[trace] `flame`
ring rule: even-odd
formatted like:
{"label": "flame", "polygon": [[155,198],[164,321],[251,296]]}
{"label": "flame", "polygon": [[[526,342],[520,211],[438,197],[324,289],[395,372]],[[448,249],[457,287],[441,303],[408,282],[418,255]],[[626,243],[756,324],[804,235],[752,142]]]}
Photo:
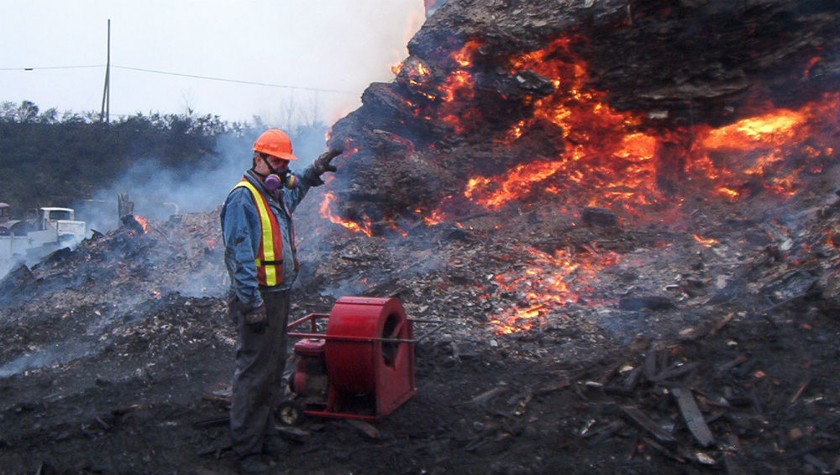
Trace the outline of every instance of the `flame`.
{"label": "flame", "polygon": [[457,134],[463,134],[471,123],[477,123],[477,111],[464,106],[475,96],[475,85],[472,74],[469,70],[473,65],[472,56],[479,50],[481,43],[474,41],[469,41],[459,50],[451,53],[448,59],[452,70],[443,81],[435,77],[430,67],[420,59],[413,56],[391,69],[397,76],[397,80],[407,87],[414,96],[412,100],[405,99],[406,105],[413,109],[415,115],[430,121],[437,120],[449,124]]}
{"label": "flame", "polygon": [[482,45],[480,42],[473,40],[469,40],[462,48],[462,49],[452,54],[452,57],[457,64],[462,68],[468,68],[472,66],[473,62],[472,58]]}
{"label": "flame", "polygon": [[[835,146],[827,141],[836,133],[840,94],[834,92],[799,108],[772,108],[725,126],[689,125],[666,131],[654,121],[669,117],[667,113],[644,115],[615,109],[609,105],[607,93],[592,88],[586,61],[573,52],[574,37],[561,38],[544,49],[510,59],[511,74],[528,69],[548,79],[555,88],[555,93],[533,102],[533,117],[517,121],[501,137],[501,142],[512,145],[538,122],[556,124],[564,143],[556,145],[558,151],[518,163],[499,174],[468,177],[462,196],[488,210],[498,210],[512,202],[521,202],[548,194],[562,196],[565,201],[578,201],[579,205],[617,208],[640,217],[652,205],[667,204],[678,210],[689,185],[727,201],[743,200],[759,189],[754,184],[783,199],[798,193],[800,172],[820,173],[833,158]],[[499,311],[490,321],[496,332],[503,335],[539,327],[572,302],[580,302],[602,269],[618,262],[617,256],[594,253],[578,255],[562,250],[549,254],[526,247],[526,267],[494,277],[499,293],[516,295],[517,305]],[[467,105],[476,95],[472,71],[474,55],[481,46],[472,41],[452,55],[453,67],[447,79],[434,92],[437,108],[417,114],[449,123],[457,133],[464,133],[478,119],[477,112]],[[694,235],[695,241],[710,248],[720,243],[717,239]],[[428,225],[439,223],[437,211],[423,218]],[[807,74],[820,60],[810,61]]]}
{"label": "flame", "polygon": [[[370,218],[366,216],[359,218],[358,222],[351,219],[347,219],[337,215],[332,211],[332,207],[336,200],[336,194],[331,191],[324,193],[324,198],[321,202],[319,209],[321,217],[350,231],[354,232],[361,233],[367,236],[373,236],[373,224]],[[344,152],[341,154],[342,160],[349,160],[359,152],[359,147],[353,143],[352,139],[345,139],[343,146]],[[326,179],[327,185],[336,179],[334,174],[330,174]]]}
{"label": "flame", "polygon": [[422,60],[412,57],[405,61],[396,65],[391,68],[392,72],[399,77],[405,78],[408,82],[408,84],[416,89],[424,86],[427,81],[432,77],[432,71]]}
{"label": "flame", "polygon": [[450,75],[443,89],[444,93],[444,102],[450,103],[455,101],[457,99],[462,100],[466,100],[470,99],[474,96],[472,75],[467,70],[457,70]]}
{"label": "flame", "polygon": [[320,207],[320,216],[335,224],[337,224],[353,232],[360,232],[369,237],[373,235],[371,228],[371,222],[368,217],[364,217],[361,224],[353,221],[342,218],[333,214],[331,209],[332,203],[336,200],[336,195],[332,192],[326,192]]}
{"label": "flame", "polygon": [[733,124],[716,129],[697,127],[697,145],[692,152],[694,159],[692,163],[707,163],[708,177],[723,183],[723,187],[734,191],[752,178],[759,178],[765,190],[783,198],[790,198],[800,190],[800,176],[803,171],[810,173],[821,173],[834,154],[834,148],[828,144],[816,143],[831,139],[829,129],[836,126],[836,119],[840,106],[840,94],[830,92],[821,99],[808,103],[796,110],[782,108],[757,116],[743,119]]}
{"label": "flame", "polygon": [[[423,220],[426,225],[430,227],[438,225],[445,221],[445,217],[443,212],[440,208],[432,211],[429,215],[423,216]],[[421,215],[424,213],[422,209],[419,209],[415,211]]]}
{"label": "flame", "polygon": [[134,215],[134,218],[137,223],[140,224],[143,230],[144,234],[149,232],[148,231],[149,227],[149,223],[148,219],[138,215]]}
{"label": "flame", "polygon": [[504,141],[509,144],[513,143],[523,135],[525,128],[526,122],[525,120],[521,120],[509,130],[506,137]]}
{"label": "flame", "polygon": [[529,247],[523,247],[516,252],[521,252],[523,259],[518,256],[516,260],[528,264],[521,270],[513,270],[493,277],[501,293],[515,294],[520,303],[491,318],[490,323],[498,334],[509,334],[533,329],[544,323],[558,311],[570,304],[581,301],[584,293],[591,292],[599,274],[604,268],[618,264],[619,258],[616,253],[574,255],[570,250],[560,249],[551,254]]}
{"label": "flame", "polygon": [[[595,88],[589,74],[589,64],[574,50],[581,38],[564,37],[537,51],[511,57],[507,66],[514,77],[522,71],[531,71],[550,81],[555,91],[546,97],[525,99],[524,103],[534,114],[524,119],[518,117],[495,139],[512,146],[535,125],[557,129],[559,141],[539,156],[513,157],[507,170],[468,177],[461,193],[443,198],[463,205],[465,200],[490,210],[499,210],[511,203],[528,203],[549,195],[559,197],[568,210],[593,205],[645,218],[648,210],[679,212],[691,190],[722,201],[737,202],[761,193],[780,200],[795,196],[802,187],[800,175],[821,173],[836,160],[838,117],[840,113],[840,93],[829,93],[800,107],[777,108],[771,105],[750,104],[758,113],[719,128],[701,124],[676,125],[676,121],[666,122],[668,110],[643,114],[610,107],[608,94]],[[617,261],[613,256],[594,253],[576,255],[567,250],[549,254],[524,248],[528,266],[494,277],[499,291],[517,294],[519,303],[511,309],[501,309],[491,322],[497,331],[505,334],[537,327],[586,294],[599,271]],[[449,70],[446,74],[413,57],[392,69],[410,93],[404,103],[419,117],[448,124],[460,135],[483,123],[480,110],[471,103],[477,98],[475,67],[482,44],[471,40],[441,64]],[[331,212],[336,195],[327,192],[320,213],[330,221],[352,231],[372,236],[372,223],[367,215],[345,219]],[[457,214],[443,213],[443,204],[436,210],[415,209],[416,218],[431,227]],[[695,235],[698,244],[709,247],[719,244],[718,240]],[[376,226],[401,230],[394,221],[380,219]],[[822,60],[816,57],[807,64],[806,75]]]}
{"label": "flame", "polygon": [[468,108],[464,109],[459,106],[474,98],[474,82],[472,76],[467,70],[460,69],[453,72],[448,78],[446,82],[441,89],[443,95],[442,99],[444,104],[441,108],[441,112],[439,116],[441,121],[452,126],[456,134],[462,134],[468,129],[467,125],[473,123],[477,123],[476,111]]}
{"label": "flame", "polygon": [[721,196],[725,198],[730,201],[734,201],[740,197],[741,193],[736,190],[726,187],[720,187],[715,191]]}
{"label": "flame", "polygon": [[566,148],[562,155],[518,166],[497,177],[473,177],[468,181],[464,195],[479,204],[491,209],[501,208],[508,202],[525,199],[536,192],[563,195],[581,196],[586,205],[611,207],[615,203],[621,202],[632,209],[640,205],[649,205],[662,199],[654,184],[656,173],[656,156],[659,145],[656,137],[637,130],[641,119],[628,113],[617,112],[605,104],[606,95],[587,87],[587,64],[570,53],[572,38],[562,38],[543,50],[516,57],[511,60],[511,71],[532,70],[551,80],[556,88],[555,94],[535,102],[535,117],[529,121],[520,121],[505,135],[508,142],[521,136],[530,125],[539,120],[551,122],[558,125],[562,131]]}
{"label": "flame", "polygon": [[[816,174],[824,169],[823,162],[834,156],[834,147],[826,143],[814,143],[814,137],[831,138],[830,126],[835,128],[840,105],[840,93],[831,93],[798,109],[779,108],[718,128],[696,125],[670,131],[646,131],[652,117],[664,118],[667,114],[653,114],[647,118],[632,112],[618,111],[607,104],[607,94],[591,87],[587,62],[573,52],[573,44],[580,38],[566,37],[555,41],[545,49],[510,58],[511,74],[528,69],[550,80],[556,89],[553,95],[534,101],[534,117],[517,122],[504,135],[502,141],[511,144],[537,122],[546,121],[557,125],[562,132],[563,150],[555,156],[541,157],[528,164],[518,164],[496,176],[469,177],[463,195],[487,209],[500,209],[510,202],[527,200],[536,193],[557,195],[580,201],[579,205],[608,207],[641,216],[645,207],[665,202],[682,203],[671,188],[662,189],[662,184],[679,189],[684,182],[692,181],[728,201],[746,198],[745,185],[758,177],[767,191],[782,198],[794,196],[800,188],[799,176],[803,170]],[[473,121],[477,112],[456,105],[474,97],[474,83],[469,69],[479,44],[470,42],[452,56],[456,66],[442,88],[443,100],[441,119],[462,134]],[[813,159],[806,167],[790,167],[791,156]],[[818,58],[809,62],[809,69],[819,62]]]}
{"label": "flame", "polygon": [[696,234],[692,235],[696,241],[706,247],[711,247],[720,243],[720,241],[716,239],[712,238],[705,238],[700,236]]}
{"label": "flame", "polygon": [[482,177],[474,177],[469,180],[464,195],[468,198],[490,209],[498,209],[511,199],[528,193],[533,185],[540,182],[553,175],[562,167],[563,163],[542,161],[519,165],[504,176],[492,178]]}
{"label": "flame", "polygon": [[[784,200],[800,191],[800,173],[822,173],[835,154],[837,118],[840,113],[840,93],[830,93],[799,108],[774,108],[764,105],[763,112],[719,128],[698,124],[669,129],[657,121],[668,118],[670,111],[656,111],[645,114],[617,110],[608,104],[608,94],[592,86],[588,64],[574,49],[585,39],[566,35],[540,50],[510,57],[508,65],[512,77],[523,71],[530,71],[547,79],[555,88],[553,93],[540,99],[524,98],[523,107],[533,107],[533,116],[513,123],[498,139],[511,145],[537,123],[556,124],[562,138],[555,151],[531,159],[526,165],[519,161],[497,175],[478,175],[468,178],[462,195],[486,209],[497,210],[512,202],[523,202],[547,195],[561,196],[569,207],[598,206],[646,219],[648,209],[669,206],[678,213],[690,186],[730,202],[747,199],[762,189]],[[441,64],[450,70],[443,81],[422,60],[412,57],[394,69],[415,95],[405,103],[420,117],[449,124],[456,134],[464,134],[483,122],[479,109],[472,104],[477,95],[473,69],[483,44],[470,40]],[[807,64],[806,75],[823,59],[814,56]]]}
{"label": "flame", "polygon": [[709,150],[727,149],[744,151],[752,149],[786,145],[798,133],[805,123],[807,118],[803,112],[781,109],[761,116],[744,119],[731,125],[711,130],[699,140],[700,146]]}

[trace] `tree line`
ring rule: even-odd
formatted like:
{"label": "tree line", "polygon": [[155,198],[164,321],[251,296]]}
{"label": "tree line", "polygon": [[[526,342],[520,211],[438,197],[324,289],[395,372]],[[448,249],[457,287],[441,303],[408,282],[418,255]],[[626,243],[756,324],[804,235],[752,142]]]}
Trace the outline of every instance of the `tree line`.
{"label": "tree line", "polygon": [[[99,189],[114,181],[133,166],[151,159],[171,172],[187,174],[220,166],[224,158],[216,152],[220,138],[241,142],[240,150],[248,151],[254,136],[268,126],[255,117],[255,124],[222,121],[217,115],[169,114],[131,115],[106,123],[95,113],[60,113],[54,109],[42,110],[29,100],[19,104],[8,102],[0,103],[0,202],[9,203],[17,212],[42,206],[66,206],[91,197]],[[289,131],[294,141],[295,135],[325,134],[326,126],[316,121]]]}

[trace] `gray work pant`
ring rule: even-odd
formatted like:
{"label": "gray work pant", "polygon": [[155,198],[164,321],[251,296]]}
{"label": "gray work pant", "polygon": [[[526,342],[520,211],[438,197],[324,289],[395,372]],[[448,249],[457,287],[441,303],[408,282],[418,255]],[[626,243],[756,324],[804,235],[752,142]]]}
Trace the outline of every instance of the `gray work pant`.
{"label": "gray work pant", "polygon": [[289,290],[275,292],[261,292],[267,310],[268,324],[263,333],[255,333],[244,323],[241,313],[236,311],[236,305],[231,305],[232,317],[236,317],[238,338],[236,350],[236,367],[233,379],[230,419],[232,448],[239,457],[261,452],[265,438],[275,433],[274,412],[284,392],[282,380],[286,357],[287,324],[290,307]]}

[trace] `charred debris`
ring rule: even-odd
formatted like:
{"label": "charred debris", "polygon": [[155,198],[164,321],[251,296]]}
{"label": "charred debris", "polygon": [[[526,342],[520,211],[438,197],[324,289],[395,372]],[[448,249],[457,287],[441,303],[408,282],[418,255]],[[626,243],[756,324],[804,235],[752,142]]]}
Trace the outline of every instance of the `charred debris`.
{"label": "charred debris", "polygon": [[[447,1],[409,43],[409,57],[395,69],[395,81],[371,85],[363,94],[363,106],[334,125],[330,141],[347,149],[334,179],[314,192],[297,211],[302,269],[294,313],[326,311],[340,295],[399,296],[411,317],[447,320],[446,327],[418,348],[418,396],[379,425],[312,422],[293,432],[289,466],[299,470],[370,470],[440,473],[676,473],[837,473],[840,414],[837,347],[840,282],[840,125],[840,8],[826,1]],[[150,223],[134,215],[118,229],[53,254],[36,266],[18,268],[0,282],[3,395],[0,459],[7,466],[68,471],[119,472],[142,466],[165,470],[232,466],[225,444],[225,385],[234,339],[224,315],[226,285],[217,210]],[[79,440],[91,440],[100,448],[120,447],[126,454],[97,462],[94,453],[67,455],[54,449],[80,446]],[[154,456],[132,453],[132,439],[153,448]],[[141,434],[163,426],[177,442]],[[83,398],[94,400],[77,411],[68,408]]]}

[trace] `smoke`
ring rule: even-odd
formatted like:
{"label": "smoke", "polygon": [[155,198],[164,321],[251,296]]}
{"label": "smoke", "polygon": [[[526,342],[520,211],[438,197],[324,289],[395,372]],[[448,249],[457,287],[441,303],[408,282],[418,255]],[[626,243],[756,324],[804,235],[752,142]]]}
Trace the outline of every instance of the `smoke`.
{"label": "smoke", "polygon": [[10,361],[7,362],[0,366],[0,379],[6,378],[23,372],[42,368],[58,364],[62,364],[89,355],[93,349],[92,343],[75,340],[69,340],[50,344],[23,354]]}
{"label": "smoke", "polygon": [[24,263],[23,259],[16,256],[5,260],[0,260],[0,279],[5,278],[6,275],[13,269]]}
{"label": "smoke", "polygon": [[[293,171],[300,172],[324,149],[325,136],[308,133],[296,138],[292,130],[302,124],[333,123],[359,106],[361,94],[370,83],[394,79],[390,67],[405,59],[407,42],[424,22],[422,0],[400,0],[392,2],[353,0],[344,4],[323,0],[307,2],[278,5],[259,1],[221,13],[215,7],[198,9],[166,3],[167,15],[162,15],[153,8],[125,2],[112,10],[87,13],[74,9],[73,22],[61,21],[46,28],[58,34],[68,25],[75,31],[99,31],[106,18],[115,22],[114,50],[120,52],[120,64],[129,67],[112,71],[121,93],[114,95],[112,115],[118,116],[141,110],[168,113],[210,113],[229,121],[253,120],[261,130],[269,123],[291,132],[300,161],[292,165]],[[91,198],[71,205],[77,210],[76,219],[86,221],[89,238],[93,231],[104,233],[119,227],[118,196],[124,193],[134,205],[134,214],[153,220],[166,220],[172,215],[210,211],[220,206],[231,188],[251,164],[251,149],[254,138],[223,137],[208,162],[215,165],[186,174],[161,167],[162,157],[143,157],[119,179],[102,188]],[[51,95],[52,87],[33,88],[29,78],[19,84],[25,98],[44,106],[67,110],[89,110],[90,98],[73,91],[74,81],[65,80],[59,96]],[[150,74],[156,69],[212,77],[246,78],[264,85],[290,85],[282,88],[248,85],[235,81],[208,81],[165,74]],[[69,61],[61,48],[56,51],[54,38],[47,38],[46,50],[56,58],[45,56],[46,64]],[[140,37],[165,41],[165,45],[146,44],[140,50],[119,43],[125,39]],[[34,265],[37,261],[10,261],[0,262],[0,279],[18,264]],[[152,14],[158,27],[158,34],[148,37],[146,16]],[[177,63],[161,62],[160,50],[167,50]],[[17,83],[5,89],[9,99],[15,98]],[[204,35],[209,30],[237,32],[224,35]],[[87,97],[84,103],[67,103],[68,98]],[[201,25],[200,32],[191,31],[184,25]],[[82,26],[78,23],[83,19],[98,23]],[[145,73],[129,68],[144,65]],[[79,84],[89,91],[87,78]],[[187,35],[189,40],[179,41],[179,35]],[[99,32],[91,44],[99,44]],[[247,63],[247,58],[256,59],[255,65]],[[197,45],[200,51],[185,49]],[[60,12],[55,18],[68,18]],[[193,41],[200,34],[204,41]],[[18,9],[26,10],[24,1]],[[171,27],[176,34],[167,34]]]}
{"label": "smoke", "polygon": [[[119,226],[118,205],[118,196],[125,193],[134,205],[134,215],[153,220],[167,220],[170,216],[212,211],[222,205],[228,193],[252,164],[252,145],[256,137],[221,136],[217,143],[217,150],[205,159],[215,165],[186,173],[182,170],[175,170],[164,168],[156,157],[148,157],[141,160],[121,177],[95,194],[94,198],[77,204],[78,218],[88,222],[88,229],[104,233]],[[302,133],[292,136],[296,154],[301,160],[291,163],[292,170],[299,173],[314,160],[316,154],[325,149],[325,139],[323,131],[320,135],[312,133]]]}
{"label": "smoke", "polygon": [[[207,166],[190,172],[165,168],[157,157],[142,157],[121,177],[99,190],[92,199],[76,204],[77,219],[86,221],[89,237],[96,231],[104,234],[122,225],[118,210],[118,197],[125,194],[133,205],[133,215],[148,220],[151,238],[160,238],[169,234],[167,228],[173,216],[178,216],[170,225],[188,227],[188,219],[198,219],[205,227],[207,223],[204,217],[189,218],[190,214],[211,212],[219,208],[232,188],[252,165],[252,146],[261,130],[254,130],[244,137],[228,135],[218,137],[215,151],[204,158]],[[222,267],[221,242],[214,243],[215,251],[206,251],[212,246],[202,241],[204,237],[181,233],[189,242],[181,242],[177,245],[198,262],[206,263],[184,274],[185,280],[181,282],[175,274],[159,291],[177,291],[186,296],[220,296],[230,284]],[[326,127],[301,127],[291,133],[296,155],[301,159],[291,164],[293,172],[301,173],[325,148]],[[146,265],[153,266],[167,259],[166,255],[151,254],[144,257]],[[114,257],[106,262],[115,262],[123,259],[121,249],[114,249]],[[30,266],[38,262],[34,260],[25,263]],[[210,226],[218,226],[218,222],[214,220]]]}
{"label": "smoke", "polygon": [[[76,219],[86,222],[87,238],[92,237],[95,231],[104,234],[121,226],[118,205],[119,195],[126,195],[134,206],[133,214],[149,220],[155,228],[162,221],[168,221],[172,216],[211,212],[221,206],[231,189],[251,166],[253,153],[252,146],[262,129],[252,131],[250,135],[242,137],[231,135],[219,136],[215,151],[205,157],[206,166],[193,171],[175,170],[162,166],[162,160],[155,157],[141,157],[135,160],[136,164],[113,182],[97,191],[92,198],[72,204],[76,211]],[[301,173],[326,147],[326,128],[322,126],[300,127],[291,133],[296,155],[301,159],[290,166],[294,172]],[[50,251],[58,248],[54,246],[50,248],[26,250],[26,255],[14,255],[7,259],[0,259],[0,280],[12,270],[20,265],[34,266]],[[205,290],[219,288],[225,284],[215,274],[204,281],[190,280],[189,295],[206,295]],[[78,242],[62,242],[63,247],[75,248]]]}
{"label": "smoke", "polygon": [[199,169],[192,173],[164,168],[156,157],[146,157],[140,160],[122,176],[106,187],[99,190],[92,199],[78,204],[79,218],[88,222],[88,229],[105,232],[119,227],[118,198],[123,193],[134,205],[134,215],[153,220],[166,220],[172,215],[209,211],[220,205],[227,193],[226,184],[233,184],[249,165],[249,149],[236,149],[234,138],[221,137],[215,156],[209,156],[205,159],[218,163],[215,167]]}

